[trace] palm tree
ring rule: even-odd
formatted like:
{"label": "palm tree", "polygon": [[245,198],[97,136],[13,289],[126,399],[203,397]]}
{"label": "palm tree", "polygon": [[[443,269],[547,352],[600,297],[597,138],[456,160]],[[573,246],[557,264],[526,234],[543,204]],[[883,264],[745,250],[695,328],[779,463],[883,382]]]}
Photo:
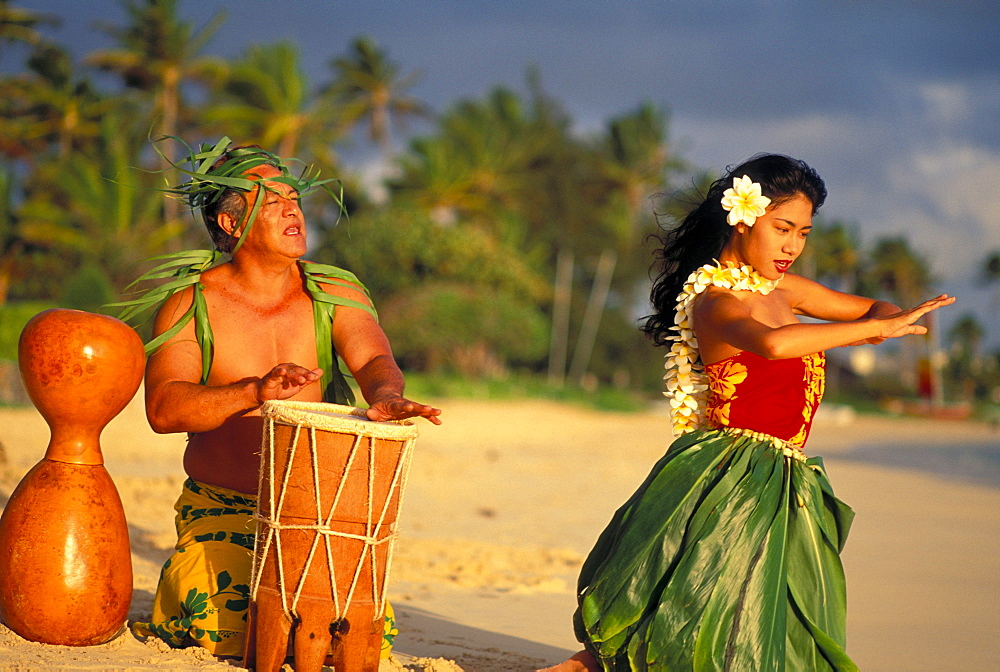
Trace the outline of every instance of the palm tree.
{"label": "palm tree", "polygon": [[[216,32],[225,18],[221,11],[205,26],[195,32],[190,22],[178,19],[176,0],[126,0],[124,4],[130,21],[125,27],[105,25],[102,29],[118,42],[119,48],[94,52],[85,61],[101,70],[119,74],[126,86],[152,95],[152,115],[156,133],[165,136],[179,136],[181,117],[185,110],[181,84],[190,80],[212,83],[219,80],[226,68],[220,59],[198,55]],[[164,216],[168,222],[176,221],[179,211],[175,201],[166,198]],[[167,171],[170,165],[164,159],[162,168]]]}
{"label": "palm tree", "polygon": [[960,382],[962,393],[966,400],[972,401],[975,395],[976,377],[982,370],[981,348],[985,333],[985,329],[975,318],[972,314],[965,314],[957,320],[948,333],[948,337],[951,347],[951,354],[949,372],[953,378]]}
{"label": "palm tree", "polygon": [[842,291],[849,292],[855,291],[860,269],[860,241],[856,227],[841,221],[826,222],[816,221],[809,236],[809,242],[803,253],[800,266],[805,270],[805,274],[817,280],[827,282]]}
{"label": "palm tree", "polygon": [[297,156],[303,149],[311,160],[333,166],[335,159],[331,147],[338,134],[337,124],[331,122],[330,110],[326,103],[312,99],[308,80],[301,68],[297,47],[288,43],[251,46],[239,61],[232,64],[219,97],[204,113],[205,123],[244,143],[254,143],[275,151],[283,157]]}
{"label": "palm tree", "polygon": [[43,38],[37,27],[45,25],[57,25],[59,21],[58,17],[46,14],[39,13],[20,7],[12,6],[8,0],[0,0],[0,42],[19,43],[35,46],[41,43]]}
{"label": "palm tree", "polygon": [[914,305],[930,291],[933,280],[926,260],[911,248],[907,239],[903,237],[889,237],[877,240],[868,256],[871,262],[865,272],[869,282],[889,296],[900,306],[909,307]]}
{"label": "palm tree", "polygon": [[79,78],[74,74],[72,60],[64,50],[54,45],[44,43],[35,48],[27,62],[28,72],[2,82],[2,88],[6,104],[15,111],[6,129],[5,150],[8,154],[29,158],[47,154],[46,149],[55,145],[57,158],[63,159],[74,149],[79,149],[94,141],[100,135],[100,119],[121,102],[114,99],[101,96],[85,78]]}
{"label": "palm tree", "polygon": [[[924,258],[912,250],[906,238],[900,236],[877,239],[868,257],[870,262],[863,272],[862,283],[880,293],[889,297],[897,304],[905,308],[915,306],[920,299],[929,294],[933,281],[928,265]],[[937,331],[933,314],[924,318],[929,330],[926,348],[930,350],[925,356],[929,366],[931,400],[940,401],[940,391],[937,349]],[[913,339],[903,339],[900,345],[904,362],[901,373],[904,381],[913,388],[916,383],[916,349],[919,344]]]}
{"label": "palm tree", "polygon": [[978,361],[981,354],[981,347],[985,334],[984,328],[972,314],[966,314],[959,318],[949,331],[949,341],[968,357],[969,361],[974,363]]}
{"label": "palm tree", "polygon": [[519,193],[530,164],[533,148],[531,122],[525,115],[520,99],[509,89],[497,88],[482,101],[461,100],[439,120],[439,132],[435,137],[415,139],[411,144],[410,151],[399,159],[400,176],[388,182],[395,194],[434,214],[441,221],[452,221],[458,218],[468,219],[487,227],[497,220],[498,210],[515,208],[522,200]]}
{"label": "palm tree", "polygon": [[1000,283],[1000,250],[995,250],[986,255],[981,268],[981,275],[984,282],[988,284]]}
{"label": "palm tree", "polygon": [[20,255],[23,245],[18,229],[18,220],[13,211],[13,171],[6,166],[0,165],[0,306],[5,304],[11,281],[15,275]]}
{"label": "palm tree", "polygon": [[993,299],[995,304],[1000,305],[1000,250],[994,250],[986,255],[981,267],[980,277],[984,284],[996,286]]}
{"label": "palm tree", "polygon": [[667,143],[667,130],[666,113],[647,101],[632,112],[613,119],[608,123],[605,143],[608,161],[604,165],[607,177],[614,190],[623,194],[631,216],[636,219],[645,210],[644,205],[647,199],[665,186],[668,172],[680,168],[679,162],[671,158]]}
{"label": "palm tree", "polygon": [[162,252],[167,242],[180,233],[183,227],[182,222],[163,223],[158,215],[163,196],[152,187],[150,174],[135,170],[145,137],[139,121],[131,123],[119,113],[113,111],[102,120],[100,137],[93,147],[74,152],[64,161],[41,166],[33,176],[25,201],[18,211],[20,235],[32,244],[68,255],[79,264],[91,263],[102,269],[118,290],[139,274],[138,266],[143,260]]}
{"label": "palm tree", "polygon": [[602,318],[617,274],[619,292],[629,298],[622,305],[633,306],[632,298],[649,263],[637,242],[652,230],[654,222],[647,200],[666,186],[669,171],[678,167],[678,163],[670,159],[667,143],[666,114],[651,104],[645,102],[632,112],[612,119],[602,140],[596,167],[604,182],[596,197],[597,202],[603,204],[603,231],[607,234],[597,262],[592,285],[569,371],[570,380],[581,381],[588,368]]}
{"label": "palm tree", "polygon": [[429,110],[424,103],[406,93],[416,82],[419,73],[402,74],[399,65],[389,59],[386,53],[370,37],[362,36],[355,39],[348,55],[333,59],[329,64],[334,71],[334,81],[322,90],[321,95],[330,98],[342,112],[343,118],[347,124],[355,124],[364,121],[369,128],[369,138],[388,155],[392,145],[391,131],[393,125],[404,125],[409,118],[429,116]]}

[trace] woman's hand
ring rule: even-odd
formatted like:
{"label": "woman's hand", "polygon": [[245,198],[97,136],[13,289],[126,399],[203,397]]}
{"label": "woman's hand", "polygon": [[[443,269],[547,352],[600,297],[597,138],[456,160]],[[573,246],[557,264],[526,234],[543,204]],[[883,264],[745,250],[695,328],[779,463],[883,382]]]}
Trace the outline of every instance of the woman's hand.
{"label": "woman's hand", "polygon": [[865,343],[879,343],[889,338],[895,338],[907,335],[918,335],[927,333],[927,327],[914,323],[925,315],[937,309],[955,302],[955,297],[942,294],[936,298],[926,301],[915,307],[892,314],[873,318],[873,321],[879,324],[879,334],[862,342],[849,344],[853,345]]}

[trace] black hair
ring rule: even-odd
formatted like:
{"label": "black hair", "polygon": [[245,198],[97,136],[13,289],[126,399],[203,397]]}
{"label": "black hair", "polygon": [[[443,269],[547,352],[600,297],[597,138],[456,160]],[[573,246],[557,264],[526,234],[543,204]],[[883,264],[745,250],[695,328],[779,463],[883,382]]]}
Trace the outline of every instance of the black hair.
{"label": "black hair", "polygon": [[752,181],[761,184],[761,194],[771,199],[770,207],[786,202],[800,193],[812,203],[813,215],[823,205],[827,194],[824,182],[816,172],[803,161],[776,154],[758,154],[736,167],[728,167],[724,176],[712,183],[703,199],[672,229],[661,224],[661,235],[652,236],[663,246],[654,252],[654,265],[658,274],[653,284],[650,297],[655,312],[645,317],[641,328],[658,346],[667,343],[675,322],[676,301],[688,276],[696,269],[718,257],[733,233],[734,227],[727,223],[727,212],[721,205],[724,190],[733,186],[733,179],[747,175]]}

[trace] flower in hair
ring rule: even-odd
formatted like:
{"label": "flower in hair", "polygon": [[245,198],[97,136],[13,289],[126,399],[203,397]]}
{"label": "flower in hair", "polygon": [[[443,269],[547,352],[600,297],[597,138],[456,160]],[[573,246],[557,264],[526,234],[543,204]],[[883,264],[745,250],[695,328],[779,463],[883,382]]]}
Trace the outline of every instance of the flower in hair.
{"label": "flower in hair", "polygon": [[753,226],[757,218],[764,215],[766,207],[771,202],[769,198],[761,194],[761,184],[752,181],[749,176],[745,175],[741,178],[734,178],[732,188],[726,189],[721,200],[722,207],[729,212],[726,220],[732,227],[741,222],[749,226]]}

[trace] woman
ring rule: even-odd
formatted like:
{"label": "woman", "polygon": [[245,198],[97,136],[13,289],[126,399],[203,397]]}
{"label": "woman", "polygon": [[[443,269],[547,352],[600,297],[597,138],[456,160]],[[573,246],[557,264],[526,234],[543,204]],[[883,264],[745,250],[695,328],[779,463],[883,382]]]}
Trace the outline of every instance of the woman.
{"label": "woman", "polygon": [[[644,328],[658,345],[670,345],[665,376],[676,440],[637,491],[614,515],[581,570],[574,626],[586,649],[553,670],[857,670],[846,652],[846,593],[840,557],[854,512],[835,497],[819,457],[807,458],[802,451],[824,384],[824,350],[927,332],[914,323],[923,315],[955,300],[944,295],[906,311],[886,302],[838,292],[787,271],[803,250],[813,216],[827,196],[824,183],[806,163],[779,155],[757,155],[713,184],[706,197],[674,230],[663,234],[662,269],[651,291],[654,309]],[[823,323],[799,323],[799,314],[820,319]]]}

